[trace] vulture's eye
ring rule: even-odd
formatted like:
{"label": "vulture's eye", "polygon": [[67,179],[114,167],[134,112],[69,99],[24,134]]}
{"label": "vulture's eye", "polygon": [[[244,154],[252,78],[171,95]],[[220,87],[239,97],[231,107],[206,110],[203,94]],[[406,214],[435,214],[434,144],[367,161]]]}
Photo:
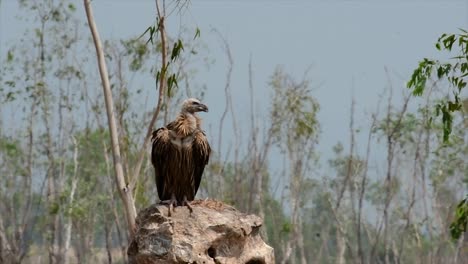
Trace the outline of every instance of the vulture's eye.
{"label": "vulture's eye", "polygon": [[195,105],[199,105],[201,103],[194,101],[193,104]]}

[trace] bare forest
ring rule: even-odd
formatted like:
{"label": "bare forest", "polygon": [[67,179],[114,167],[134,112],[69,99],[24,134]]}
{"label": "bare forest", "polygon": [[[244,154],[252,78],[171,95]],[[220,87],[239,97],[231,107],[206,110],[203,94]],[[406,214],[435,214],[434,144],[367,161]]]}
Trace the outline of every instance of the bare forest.
{"label": "bare forest", "polygon": [[[184,15],[183,9],[190,9],[190,1],[156,1],[154,8],[155,23],[147,28],[136,28],[134,39],[105,39],[99,36],[99,23],[93,22],[92,1],[47,0],[43,1],[20,1],[21,15],[31,25],[14,44],[1,50],[0,85],[0,263],[127,263],[126,251],[133,229],[135,213],[157,201],[154,170],[149,159],[151,131],[171,121],[184,98],[195,97],[202,99],[212,89],[191,84],[201,61],[212,59],[205,49],[203,35],[208,30],[187,25],[180,31],[169,31],[170,18]],[[204,123],[213,152],[203,177],[197,199],[212,198],[231,204],[243,212],[256,214],[264,218],[263,238],[274,248],[277,263],[463,263],[468,259],[466,235],[453,239],[449,229],[457,206],[467,193],[468,175],[468,100],[462,98],[460,111],[454,112],[449,142],[443,138],[444,123],[434,115],[437,102],[447,95],[446,82],[429,79],[424,94],[418,98],[389,76],[378,105],[364,122],[355,119],[358,98],[349,98],[349,114],[342,121],[348,123],[348,130],[342,132],[343,141],[331,146],[333,157],[325,160],[317,149],[324,132],[318,118],[320,103],[314,96],[314,81],[306,68],[299,80],[279,65],[268,81],[269,95],[262,95],[268,107],[259,112],[257,87],[252,83],[256,68],[251,64],[237,65],[229,43],[219,31],[213,31],[225,53],[226,66],[224,88],[223,109],[217,109],[219,120]],[[239,98],[233,96],[231,83],[234,67],[242,69],[250,81],[243,85],[249,97]],[[240,100],[248,102],[250,109],[234,110]],[[151,80],[152,86],[142,85],[141,79]]]}

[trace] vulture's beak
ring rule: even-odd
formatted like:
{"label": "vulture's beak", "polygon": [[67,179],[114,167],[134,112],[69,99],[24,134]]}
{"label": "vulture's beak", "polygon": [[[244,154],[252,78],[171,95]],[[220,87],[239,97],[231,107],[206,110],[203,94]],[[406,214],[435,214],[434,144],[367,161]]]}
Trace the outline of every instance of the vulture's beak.
{"label": "vulture's beak", "polygon": [[199,104],[198,107],[198,109],[199,111],[208,112],[208,107],[207,106],[203,104]]}

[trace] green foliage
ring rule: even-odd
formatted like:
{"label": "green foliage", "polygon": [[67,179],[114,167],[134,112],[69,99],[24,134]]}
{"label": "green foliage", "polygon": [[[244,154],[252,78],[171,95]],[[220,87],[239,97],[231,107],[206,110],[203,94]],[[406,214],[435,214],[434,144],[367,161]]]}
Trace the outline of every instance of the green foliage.
{"label": "green foliage", "polygon": [[[155,195],[154,193],[148,192],[148,188],[144,188],[147,186],[154,185],[153,179],[151,176],[151,181],[147,182],[143,179],[143,180],[138,181],[135,189],[135,202],[140,208],[144,208],[150,205],[153,200],[152,197],[156,196]],[[151,191],[155,191],[152,188]]]}
{"label": "green foliage", "polygon": [[[107,150],[110,154],[110,149],[104,149],[104,143],[109,141],[109,136],[107,131],[103,131],[99,129],[97,130],[86,130],[76,135],[79,147],[78,164],[85,164],[88,166],[79,166],[78,171],[81,178],[86,179],[91,179],[95,175],[106,174],[106,166],[103,152]],[[107,142],[107,146],[111,145]]]}
{"label": "green foliage", "polygon": [[50,215],[54,215],[58,214],[58,213],[60,209],[60,204],[57,202],[52,202],[49,206],[49,213]]}
{"label": "green foliage", "polygon": [[152,45],[153,43],[154,45],[153,39],[154,41],[154,38],[158,33],[160,25],[159,23],[159,19],[157,19],[156,25],[150,26],[139,36],[139,39],[148,33],[149,33],[149,36],[147,41],[146,42],[147,45],[150,41]]}
{"label": "green foliage", "polygon": [[180,55],[181,53],[184,49],[181,38],[180,40],[179,38],[174,44],[172,49],[171,56],[171,61],[175,61]]}
{"label": "green foliage", "polygon": [[0,137],[0,174],[6,175],[11,174],[18,176],[27,176],[26,168],[24,167],[25,157],[25,152],[21,144],[20,140],[10,137]]}
{"label": "green foliage", "polygon": [[179,87],[178,83],[177,79],[178,80],[176,73],[172,74],[167,78],[167,96],[169,97],[173,97],[174,95],[174,93],[173,89],[174,87],[178,88]]}
{"label": "green foliage", "polygon": [[292,225],[287,219],[285,222],[284,221],[280,230],[281,233],[289,234],[292,230]]}
{"label": "green foliage", "polygon": [[[407,86],[412,89],[414,95],[421,96],[425,89],[427,81],[436,71],[437,79],[447,79],[452,88],[452,97],[441,100],[436,106],[436,116],[442,115],[443,131],[443,141],[448,143],[450,134],[452,133],[453,121],[453,113],[462,110],[462,101],[460,98],[460,94],[467,84],[465,80],[468,75],[468,31],[461,29],[459,34],[442,34],[439,38],[435,46],[440,51],[446,51],[450,52],[456,48],[457,56],[451,58],[449,63],[443,63],[437,60],[424,59],[414,71],[412,76]],[[466,223],[468,220],[468,213],[466,213],[466,198],[458,204],[455,221],[450,226],[451,234],[453,238],[457,238],[461,235],[461,230],[466,230]]]}
{"label": "green foliage", "polygon": [[130,56],[130,70],[134,72],[141,70],[144,63],[150,51],[145,43],[139,39],[131,39],[129,40],[122,40],[121,42],[126,50],[126,55]]}
{"label": "green foliage", "polygon": [[452,97],[443,100],[436,105],[436,116],[442,115],[443,131],[443,137],[445,142],[447,142],[452,131],[453,121],[453,112],[461,111],[461,105],[460,94],[467,84],[464,77],[468,76],[468,32],[460,28],[461,34],[442,34],[435,45],[438,50],[451,52],[456,47],[458,55],[450,59],[450,62],[443,63],[439,61],[426,58],[422,60],[414,71],[410,79],[407,84],[408,88],[413,89],[413,95],[417,96],[421,96],[426,88],[427,83],[435,74],[438,80],[447,79],[452,88]]}
{"label": "green foliage", "polygon": [[12,51],[10,49],[7,53],[7,63],[11,63],[13,60],[14,56]]}
{"label": "green foliage", "polygon": [[449,227],[452,238],[456,239],[460,238],[462,234],[468,231],[467,226],[468,228],[468,196],[460,202],[457,206],[455,212],[455,216],[453,221],[450,225]]}
{"label": "green foliage", "polygon": [[311,143],[315,143],[318,137],[320,127],[317,118],[317,114],[319,110],[319,104],[316,99],[312,96],[309,86],[309,81],[305,80],[297,82],[280,68],[277,68],[270,80],[270,85],[273,90],[272,107],[270,113],[270,117],[272,125],[272,132],[276,143],[282,148],[290,148],[294,145],[299,146],[304,146]]}
{"label": "green foliage", "polygon": [[[155,75],[156,83],[160,82],[162,77],[166,79],[161,81],[166,83],[167,90],[165,95],[172,98],[175,94],[174,88],[179,88],[179,73],[171,73],[171,64],[174,64],[181,56],[184,49],[184,45],[182,40],[180,38],[173,42],[172,49],[168,52],[168,56],[170,53],[170,60],[165,65],[161,65],[160,69],[157,70]],[[139,39],[148,33],[149,35],[148,39],[146,42],[147,45],[150,42],[155,45],[154,38],[159,32],[161,26],[159,17],[157,19],[156,25],[148,27],[144,32],[138,39]],[[200,29],[196,27],[196,32],[194,38],[195,39],[200,36]],[[161,45],[162,42],[158,42],[157,45]],[[165,50],[161,48],[161,51]],[[193,49],[191,52],[194,53]]]}

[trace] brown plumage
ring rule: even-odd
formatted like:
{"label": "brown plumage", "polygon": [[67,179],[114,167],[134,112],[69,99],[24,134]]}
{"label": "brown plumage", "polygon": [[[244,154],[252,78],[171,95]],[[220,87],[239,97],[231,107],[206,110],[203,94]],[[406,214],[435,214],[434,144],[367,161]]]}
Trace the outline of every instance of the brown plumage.
{"label": "brown plumage", "polygon": [[170,206],[186,205],[191,209],[188,202],[193,201],[198,190],[205,166],[208,162],[211,149],[204,132],[201,130],[201,120],[196,113],[202,111],[207,112],[208,108],[197,99],[191,98],[184,101],[181,112],[174,121],[161,128],[153,132],[152,139],[152,149],[151,158],[155,171],[156,184],[159,197],[162,203],[166,203]]}

